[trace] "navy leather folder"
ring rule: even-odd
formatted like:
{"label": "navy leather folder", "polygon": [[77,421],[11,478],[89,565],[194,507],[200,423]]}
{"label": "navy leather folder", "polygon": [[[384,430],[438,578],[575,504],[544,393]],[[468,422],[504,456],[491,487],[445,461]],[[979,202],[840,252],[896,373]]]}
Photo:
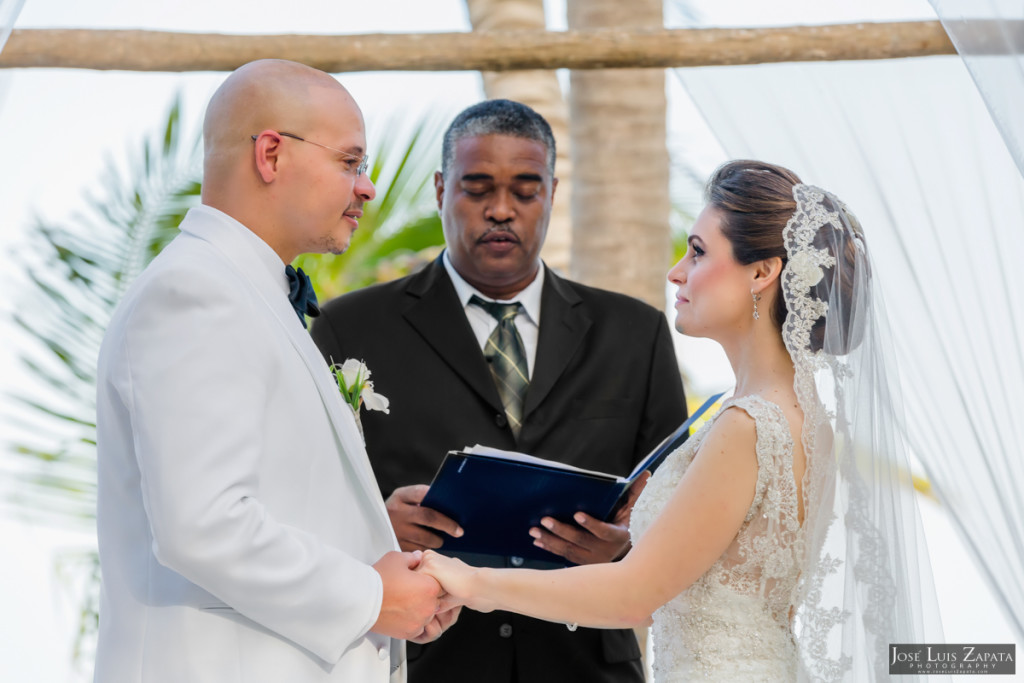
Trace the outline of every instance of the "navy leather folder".
{"label": "navy leather folder", "polygon": [[441,550],[518,557],[566,564],[565,559],[534,546],[528,529],[540,525],[541,517],[549,516],[571,524],[574,512],[581,511],[601,520],[611,519],[628,488],[644,470],[653,470],[686,439],[694,422],[723,396],[723,392],[711,397],[687,420],[664,440],[626,477],[570,468],[562,464],[528,456],[487,449],[482,452],[450,451],[439,468],[421,505],[434,509],[455,520],[464,530],[463,537],[455,538],[442,533],[445,540]]}

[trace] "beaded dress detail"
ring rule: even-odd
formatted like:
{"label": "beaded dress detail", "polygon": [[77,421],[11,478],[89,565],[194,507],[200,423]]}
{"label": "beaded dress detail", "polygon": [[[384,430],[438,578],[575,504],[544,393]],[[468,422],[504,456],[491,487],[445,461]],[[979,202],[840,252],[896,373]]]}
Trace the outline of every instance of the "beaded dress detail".
{"label": "beaded dress detail", "polygon": [[701,578],[653,614],[654,670],[656,683],[703,680],[718,681],[797,681],[798,654],[789,618],[804,552],[804,541],[798,515],[798,497],[793,471],[794,444],[787,421],[778,405],[753,395],[727,401],[717,415],[663,462],[633,508],[630,531],[635,544],[665,507],[716,418],[730,408],[742,409],[755,420],[758,475],[754,496],[740,531],[727,550]]}

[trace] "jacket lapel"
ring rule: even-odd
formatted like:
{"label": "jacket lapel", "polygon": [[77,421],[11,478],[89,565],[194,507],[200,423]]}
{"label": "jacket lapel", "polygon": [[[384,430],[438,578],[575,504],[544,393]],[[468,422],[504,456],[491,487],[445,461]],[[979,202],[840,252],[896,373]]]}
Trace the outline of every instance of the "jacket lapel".
{"label": "jacket lapel", "polygon": [[256,256],[251,245],[231,226],[201,216],[198,221],[183,220],[182,230],[208,242],[217,248],[239,277],[247,281],[281,327],[314,381],[343,452],[341,459],[343,465],[351,471],[365,496],[369,508],[375,510],[377,519],[392,541],[392,547],[397,548],[397,543],[352,412],[342,400],[336,384],[323,358],[309,334],[299,321],[287,297]]}
{"label": "jacket lapel", "polygon": [[592,326],[592,322],[587,314],[580,298],[563,280],[545,267],[545,282],[542,294],[541,321],[535,365],[524,406],[524,422],[543,401],[562,375]]}
{"label": "jacket lapel", "polygon": [[459,305],[457,294],[439,256],[433,263],[411,279],[405,290],[409,303],[403,314],[404,318],[459,377],[497,411],[502,412],[503,408],[490,372],[464,311]]}

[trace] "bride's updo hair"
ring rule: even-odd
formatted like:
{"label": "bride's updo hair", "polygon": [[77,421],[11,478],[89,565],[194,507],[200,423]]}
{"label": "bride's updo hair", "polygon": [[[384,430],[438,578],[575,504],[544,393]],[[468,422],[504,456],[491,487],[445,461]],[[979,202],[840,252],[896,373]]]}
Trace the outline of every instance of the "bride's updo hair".
{"label": "bride's updo hair", "polygon": [[[721,230],[732,246],[734,258],[743,265],[774,257],[781,258],[784,268],[788,260],[782,231],[797,210],[792,187],[803,182],[795,173],[781,166],[753,160],[735,160],[718,167],[705,188],[705,203],[718,210],[721,221]],[[858,342],[848,335],[853,308],[851,299],[855,275],[856,247],[851,235],[832,233],[831,240],[820,234],[815,241],[817,246],[827,248],[837,259],[840,270],[840,292],[831,292],[834,272],[832,268],[825,269],[825,276],[817,287],[816,297],[833,303],[842,321],[842,339],[829,340],[829,353],[845,353]],[[781,331],[788,311],[784,296],[778,290],[770,315],[771,322]],[[812,327],[810,344],[812,351],[825,347],[825,321],[824,316]],[[858,239],[864,244],[860,226],[852,214],[844,213]],[[826,208],[831,211],[836,209],[826,197]]]}
{"label": "bride's updo hair", "polygon": [[[705,190],[705,203],[718,210],[721,221],[721,230],[731,244],[735,260],[744,265],[775,257],[780,258],[785,266],[787,258],[782,232],[797,207],[793,194],[793,186],[802,182],[796,174],[783,167],[752,160],[736,160],[725,164],[718,168],[708,181]],[[779,291],[770,313],[770,318],[780,331],[788,313],[784,299]]]}

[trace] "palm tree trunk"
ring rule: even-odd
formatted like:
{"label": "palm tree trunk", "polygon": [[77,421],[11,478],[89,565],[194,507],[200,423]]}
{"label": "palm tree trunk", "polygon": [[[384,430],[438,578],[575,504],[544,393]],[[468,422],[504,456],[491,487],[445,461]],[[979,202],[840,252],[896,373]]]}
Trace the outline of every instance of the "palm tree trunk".
{"label": "palm tree trunk", "polygon": [[[665,303],[665,275],[671,259],[669,181],[669,159],[666,144],[666,102],[664,70],[658,69],[571,71],[570,105],[573,165],[575,170],[573,203],[572,276],[582,282],[636,296],[661,309]],[[632,28],[662,28],[662,0],[568,0],[569,30],[605,27]]]}
{"label": "palm tree trunk", "polygon": [[[570,270],[571,237],[572,169],[568,110],[554,70],[530,70],[526,71],[481,72],[486,96],[491,99],[502,98],[518,101],[530,106],[547,119],[552,128],[557,148],[556,171],[559,183],[542,255],[547,265],[565,274]],[[542,30],[546,28],[543,0],[465,0],[474,31]]]}

